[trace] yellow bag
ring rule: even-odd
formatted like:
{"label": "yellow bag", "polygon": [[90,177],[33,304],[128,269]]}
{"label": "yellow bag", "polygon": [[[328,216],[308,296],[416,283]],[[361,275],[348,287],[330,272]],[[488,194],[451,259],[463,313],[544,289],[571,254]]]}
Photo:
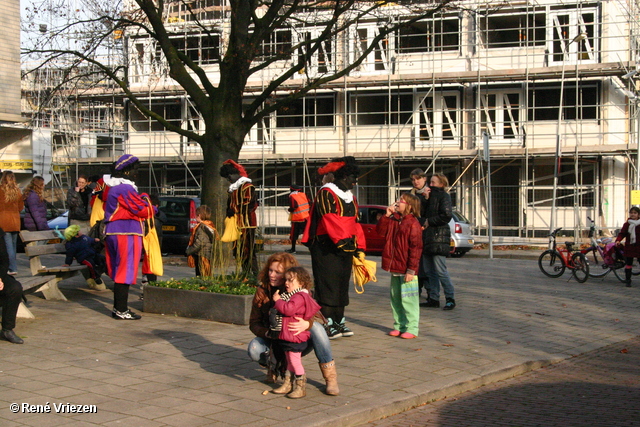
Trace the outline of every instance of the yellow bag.
{"label": "yellow bag", "polygon": [[148,205],[149,216],[144,225],[147,232],[143,237],[143,247],[144,251],[143,266],[143,274],[147,274],[150,273],[159,276],[163,276],[163,264],[161,250],[159,240],[155,226],[154,210],[149,197],[146,194],[142,197],[147,201]]}
{"label": "yellow bag", "polygon": [[377,268],[377,262],[366,260],[363,252],[359,252],[359,257],[354,257],[352,258],[354,286],[356,293],[360,294],[364,293],[364,285],[370,281],[377,282],[376,272]]}
{"label": "yellow bag", "polygon": [[220,240],[223,242],[232,242],[237,241],[240,237],[240,231],[237,225],[236,215],[232,216],[234,217],[229,217],[225,218],[224,225],[224,232]]}
{"label": "yellow bag", "polygon": [[151,226],[148,233],[143,238],[143,245],[145,253],[145,260],[147,264],[148,273],[149,272],[158,276],[163,276],[163,264],[160,245],[157,233],[155,226]]}

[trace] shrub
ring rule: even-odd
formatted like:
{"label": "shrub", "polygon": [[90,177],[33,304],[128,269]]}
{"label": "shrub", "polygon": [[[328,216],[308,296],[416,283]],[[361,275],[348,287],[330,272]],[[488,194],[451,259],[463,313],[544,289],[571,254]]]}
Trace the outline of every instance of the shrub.
{"label": "shrub", "polygon": [[256,278],[252,276],[219,275],[208,277],[195,277],[179,279],[171,279],[166,281],[150,282],[151,286],[207,292],[237,295],[254,295],[257,285]]}

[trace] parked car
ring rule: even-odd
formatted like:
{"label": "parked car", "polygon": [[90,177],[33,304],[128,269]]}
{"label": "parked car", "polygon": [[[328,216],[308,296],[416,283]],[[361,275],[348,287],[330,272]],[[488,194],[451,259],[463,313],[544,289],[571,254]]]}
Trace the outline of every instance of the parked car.
{"label": "parked car", "polygon": [[453,217],[450,223],[451,235],[452,242],[451,244],[452,248],[451,257],[461,257],[468,252],[474,247],[473,228],[468,219],[458,211],[454,209],[453,213]]}
{"label": "parked car", "polygon": [[69,211],[68,210],[63,213],[63,214],[48,221],[48,224],[51,229],[55,229],[58,228],[59,230],[63,230],[68,227],[69,223],[69,221],[68,217]]}
{"label": "parked car", "polygon": [[196,209],[200,206],[201,202],[199,198],[188,196],[159,196],[160,202],[159,209],[166,214],[167,220],[162,227],[163,232],[162,253],[170,253],[184,255],[190,238],[191,230],[197,225],[196,214]]}
{"label": "parked car", "polygon": [[[385,239],[376,232],[376,225],[378,221],[386,212],[386,206],[378,205],[361,205],[359,208],[359,220],[362,226],[366,240],[367,253],[376,254],[381,254],[384,247]],[[468,220],[459,212],[454,210],[452,219],[449,224],[451,231],[451,257],[461,257],[474,247],[474,240],[472,234],[472,227]]]}

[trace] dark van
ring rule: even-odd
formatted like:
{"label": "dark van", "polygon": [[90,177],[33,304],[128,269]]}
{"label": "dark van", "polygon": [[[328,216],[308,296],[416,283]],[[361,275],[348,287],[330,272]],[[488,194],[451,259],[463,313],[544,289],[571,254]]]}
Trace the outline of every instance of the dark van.
{"label": "dark van", "polygon": [[191,230],[197,225],[196,214],[196,208],[200,206],[201,202],[199,198],[188,196],[159,196],[160,202],[159,209],[166,214],[167,220],[162,227],[163,233],[162,252],[184,255],[190,238]]}

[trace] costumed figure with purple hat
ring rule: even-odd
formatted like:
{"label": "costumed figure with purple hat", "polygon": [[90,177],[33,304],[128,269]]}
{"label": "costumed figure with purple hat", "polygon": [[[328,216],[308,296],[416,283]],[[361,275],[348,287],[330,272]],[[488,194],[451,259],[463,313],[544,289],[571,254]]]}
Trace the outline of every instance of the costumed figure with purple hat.
{"label": "costumed figure with purple hat", "polygon": [[311,216],[303,237],[302,242],[310,248],[315,286],[315,298],[322,307],[321,311],[328,321],[326,328],[329,339],[353,336],[353,331],[346,326],[344,314],[345,308],[349,303],[349,289],[352,270],[352,257],[366,249],[365,237],[361,226],[357,223],[358,211],[357,201],[351,191],[357,181],[359,170],[354,157],[348,156],[334,160],[317,171],[322,176],[332,173],[334,181],[325,183],[317,193],[311,212]]}
{"label": "costumed figure with purple hat", "polygon": [[152,211],[149,207],[148,196],[146,200],[138,194],[137,188],[134,182],[139,164],[139,159],[133,155],[125,154],[114,164],[112,176],[105,181],[106,187],[103,194],[104,206],[106,257],[108,275],[114,280],[114,308],[111,316],[116,319],[127,320],[138,320],[141,316],[130,311],[128,307],[129,286],[137,282],[139,264],[143,248],[144,220],[150,216]]}
{"label": "costumed figure with purple hat", "polygon": [[310,204],[309,200],[304,192],[302,187],[294,184],[290,188],[291,192],[289,198],[290,206],[288,210],[290,214],[291,228],[290,237],[292,248],[284,252],[295,254],[296,252],[296,243],[299,236],[304,233],[308,219],[310,215]]}
{"label": "costumed figure with purple hat", "polygon": [[225,178],[230,182],[226,216],[236,218],[236,222],[241,234],[240,238],[234,243],[234,252],[236,259],[240,264],[243,271],[252,273],[257,275],[259,270],[258,265],[255,246],[255,236],[257,225],[257,220],[256,211],[259,204],[258,202],[255,188],[244,167],[230,159],[224,162],[220,170],[220,175]]}

